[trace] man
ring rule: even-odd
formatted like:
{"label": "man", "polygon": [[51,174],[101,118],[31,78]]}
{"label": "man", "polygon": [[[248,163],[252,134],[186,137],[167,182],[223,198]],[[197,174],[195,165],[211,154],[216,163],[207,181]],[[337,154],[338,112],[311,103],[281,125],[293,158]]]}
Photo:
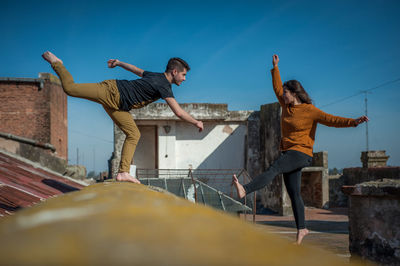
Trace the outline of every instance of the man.
{"label": "man", "polygon": [[129,174],[130,164],[140,137],[140,133],[129,111],[132,109],[144,107],[148,104],[161,98],[165,100],[176,116],[185,121],[192,124],[198,128],[200,133],[203,129],[203,123],[195,119],[182,109],[175,99],[172,91],[171,84],[175,84],[179,86],[186,78],[187,73],[190,69],[189,65],[183,60],[179,58],[171,58],[168,63],[164,73],[157,73],[145,71],[133,65],[119,61],[118,59],[112,59],[108,60],[108,67],[112,68],[119,66],[135,74],[142,78],[135,80],[106,80],[100,83],[92,83],[80,84],[74,83],[72,76],[65,68],[62,61],[53,54],[47,51],[41,56],[49,63],[60,78],[64,91],[67,95],[87,99],[96,102],[102,105],[105,110],[114,122],[124,133],[126,137],[121,154],[121,161],[118,173],[116,179],[119,181],[128,181],[136,183],[141,182]]}

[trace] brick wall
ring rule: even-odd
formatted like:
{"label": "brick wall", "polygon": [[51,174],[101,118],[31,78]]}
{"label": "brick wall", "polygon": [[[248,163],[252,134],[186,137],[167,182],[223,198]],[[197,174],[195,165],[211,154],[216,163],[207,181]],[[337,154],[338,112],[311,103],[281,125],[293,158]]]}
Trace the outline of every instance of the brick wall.
{"label": "brick wall", "polygon": [[54,145],[57,151],[57,155],[67,160],[68,152],[68,137],[67,130],[68,126],[67,113],[67,95],[63,92],[62,88],[59,84],[51,82],[52,83],[46,83],[45,89],[47,85],[49,87],[50,97],[50,143]]}
{"label": "brick wall", "polygon": [[[47,73],[42,75],[42,79],[18,79],[0,80],[0,97],[1,101],[0,110],[0,132],[9,133],[14,135],[32,139],[40,142],[52,144],[56,149],[56,156],[67,159],[67,96],[65,95],[59,82],[53,75]],[[41,87],[41,81],[43,86]]]}

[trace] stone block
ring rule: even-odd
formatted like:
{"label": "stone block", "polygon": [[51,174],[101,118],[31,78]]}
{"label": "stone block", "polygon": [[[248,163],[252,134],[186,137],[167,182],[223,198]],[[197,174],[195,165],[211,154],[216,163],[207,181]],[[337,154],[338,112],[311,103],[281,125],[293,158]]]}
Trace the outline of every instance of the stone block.
{"label": "stone block", "polygon": [[363,167],[363,168],[378,167],[384,167],[387,165],[387,161],[389,157],[389,156],[386,155],[384,150],[380,150],[378,151],[366,151],[362,152],[361,156],[361,160]]}

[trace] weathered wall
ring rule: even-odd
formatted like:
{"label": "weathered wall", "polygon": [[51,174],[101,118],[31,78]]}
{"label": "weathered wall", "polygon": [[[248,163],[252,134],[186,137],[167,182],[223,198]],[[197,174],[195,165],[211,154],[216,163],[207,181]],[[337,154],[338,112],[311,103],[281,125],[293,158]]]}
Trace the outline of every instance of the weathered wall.
{"label": "weathered wall", "polygon": [[350,195],[349,206],[349,249],[352,256],[359,256],[365,259],[371,260],[384,265],[400,265],[400,179],[395,180],[385,179],[381,181],[370,181],[346,188],[345,192]]}
{"label": "weathered wall", "polygon": [[334,176],[329,176],[329,207],[347,207],[348,205],[348,197],[343,193],[341,189],[344,184],[344,179],[342,175],[336,175]]}
{"label": "weathered wall", "polygon": [[306,167],[302,169],[302,173],[301,194],[303,199],[306,206],[310,206],[320,208],[326,208],[330,207],[329,202],[329,178],[328,155],[328,151],[323,151],[321,152],[313,152],[313,158],[312,163],[310,167]]}
{"label": "weathered wall", "polygon": [[361,183],[368,181],[371,181],[384,178],[395,179],[400,179],[400,167],[380,167],[376,168],[347,168],[343,169],[343,175],[346,181],[345,185],[353,185]]}
{"label": "weathered wall", "polygon": [[45,73],[38,79],[4,79],[0,79],[0,97],[2,101],[0,108],[0,132],[7,133],[35,140],[40,142],[52,144],[56,149],[56,156],[67,159],[67,98],[61,87],[58,79],[51,74]]}
{"label": "weathered wall", "polygon": [[318,205],[318,207],[322,207],[324,205],[323,198],[323,182],[322,173],[321,171],[318,171],[314,172],[302,172],[301,193],[305,206],[313,206]]}
{"label": "weathered wall", "polygon": [[[262,171],[267,170],[271,164],[280,154],[279,148],[281,136],[280,124],[281,108],[278,102],[270,104],[262,105],[260,109],[260,149],[262,154],[261,159],[262,157],[263,166]],[[263,189],[259,190],[257,193],[259,199],[264,207],[269,208],[276,211],[282,215],[286,215],[290,209],[289,198],[285,189],[282,175],[280,175]]]}

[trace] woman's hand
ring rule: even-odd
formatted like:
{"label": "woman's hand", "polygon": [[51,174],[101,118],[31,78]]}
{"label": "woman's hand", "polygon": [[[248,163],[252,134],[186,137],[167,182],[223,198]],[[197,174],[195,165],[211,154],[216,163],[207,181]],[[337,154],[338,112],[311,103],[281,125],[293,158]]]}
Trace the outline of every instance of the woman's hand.
{"label": "woman's hand", "polygon": [[108,63],[108,67],[111,68],[113,68],[119,65],[120,61],[117,59],[111,59],[106,63]]}
{"label": "woman's hand", "polygon": [[356,126],[357,126],[362,123],[370,121],[368,120],[370,119],[366,116],[362,116],[360,117],[355,119]]}
{"label": "woman's hand", "polygon": [[277,67],[278,65],[279,59],[278,55],[274,54],[273,57],[273,59],[272,64],[273,62],[273,67]]}

